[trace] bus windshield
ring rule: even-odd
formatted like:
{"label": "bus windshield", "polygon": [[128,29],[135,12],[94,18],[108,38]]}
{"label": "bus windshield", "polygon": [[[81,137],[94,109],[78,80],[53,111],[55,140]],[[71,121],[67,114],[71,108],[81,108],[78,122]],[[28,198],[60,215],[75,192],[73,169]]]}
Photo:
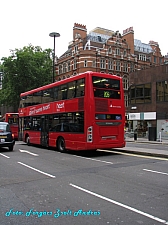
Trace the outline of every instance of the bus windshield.
{"label": "bus windshield", "polygon": [[120,80],[106,78],[93,76],[92,80],[93,84],[94,97],[106,98],[119,99],[121,98],[120,94]]}
{"label": "bus windshield", "polygon": [[10,118],[8,118],[8,122],[9,124],[13,124],[14,126],[14,124],[18,125],[18,119],[19,121],[18,116],[14,116]]}

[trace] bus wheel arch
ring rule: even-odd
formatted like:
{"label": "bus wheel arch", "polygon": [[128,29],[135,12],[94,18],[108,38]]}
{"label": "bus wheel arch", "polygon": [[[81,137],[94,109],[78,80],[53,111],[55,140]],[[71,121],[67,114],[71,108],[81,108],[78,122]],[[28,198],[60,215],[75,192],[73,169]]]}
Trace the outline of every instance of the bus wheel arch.
{"label": "bus wheel arch", "polygon": [[56,148],[57,146],[58,151],[64,153],[62,152],[66,152],[65,143],[65,141],[63,137],[61,136],[60,135],[57,139],[56,144]]}

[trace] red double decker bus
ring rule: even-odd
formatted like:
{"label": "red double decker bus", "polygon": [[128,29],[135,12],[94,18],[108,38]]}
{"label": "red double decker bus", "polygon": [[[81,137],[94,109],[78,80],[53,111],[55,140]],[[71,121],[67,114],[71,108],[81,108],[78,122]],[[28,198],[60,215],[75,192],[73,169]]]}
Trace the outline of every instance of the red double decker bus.
{"label": "red double decker bus", "polygon": [[1,121],[8,122],[10,126],[10,128],[12,132],[13,136],[14,134],[14,139],[18,139],[18,129],[19,117],[19,113],[5,113],[3,117],[2,116]]}
{"label": "red double decker bus", "polygon": [[86,72],[45,86],[20,94],[19,123],[20,139],[28,144],[38,144],[47,147],[54,147],[63,153],[67,150],[85,150],[108,149],[125,146],[124,132],[125,118],[124,93],[122,85],[122,79],[119,77],[114,75],[94,72]]}

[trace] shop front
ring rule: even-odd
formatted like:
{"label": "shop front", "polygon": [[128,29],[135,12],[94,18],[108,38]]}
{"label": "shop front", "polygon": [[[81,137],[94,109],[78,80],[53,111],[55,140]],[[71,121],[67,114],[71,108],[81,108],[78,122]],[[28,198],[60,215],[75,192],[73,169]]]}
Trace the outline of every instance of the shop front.
{"label": "shop front", "polygon": [[140,137],[144,137],[148,138],[148,133],[149,127],[156,127],[156,112],[142,112],[138,113],[128,113],[128,132],[137,132],[137,136]]}

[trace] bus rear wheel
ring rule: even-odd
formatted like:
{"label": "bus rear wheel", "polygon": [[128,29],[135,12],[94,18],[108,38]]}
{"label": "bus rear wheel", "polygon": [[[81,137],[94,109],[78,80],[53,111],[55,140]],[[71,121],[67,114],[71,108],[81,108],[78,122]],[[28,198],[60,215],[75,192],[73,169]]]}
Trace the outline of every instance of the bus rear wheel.
{"label": "bus rear wheel", "polygon": [[29,147],[30,143],[30,139],[28,135],[26,138],[26,143]]}
{"label": "bus rear wheel", "polygon": [[64,138],[60,137],[59,138],[57,144],[58,151],[63,152],[61,153],[66,152],[65,143],[65,142]]}

